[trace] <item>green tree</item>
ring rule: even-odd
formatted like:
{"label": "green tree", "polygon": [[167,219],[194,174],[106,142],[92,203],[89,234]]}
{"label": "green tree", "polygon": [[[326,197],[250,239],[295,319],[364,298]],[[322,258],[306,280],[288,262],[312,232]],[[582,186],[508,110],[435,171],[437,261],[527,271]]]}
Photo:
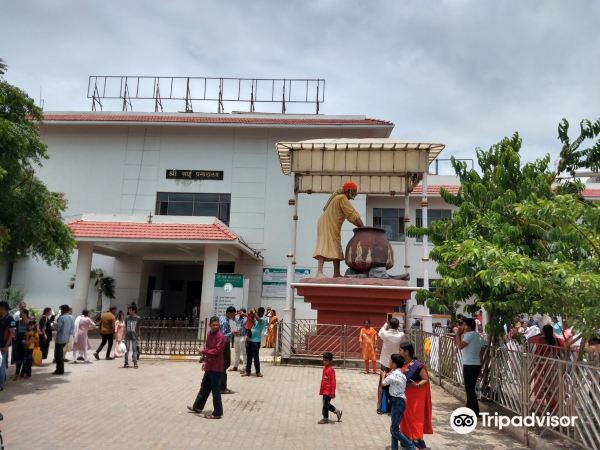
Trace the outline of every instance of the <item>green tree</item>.
{"label": "green tree", "polygon": [[75,243],[69,228],[62,220],[62,214],[66,208],[66,202],[61,194],[49,191],[42,181],[36,176],[35,171],[47,157],[46,145],[41,140],[38,125],[43,117],[42,111],[26,93],[6,81],[3,77],[7,65],[0,59],[0,256],[9,261],[13,261],[28,254],[42,259],[48,263],[67,269]]}
{"label": "green tree", "polygon": [[[90,273],[90,278],[93,283],[97,293],[97,299],[96,310],[101,312],[102,304],[103,295],[111,299],[115,299],[115,281],[113,277],[105,276],[102,269],[92,269]],[[75,284],[75,277],[73,276],[70,281],[69,285],[70,289],[73,289]]]}
{"label": "green tree", "polygon": [[[564,317],[586,338],[600,327],[600,207],[580,197],[581,183],[555,184],[556,174],[549,170],[549,157],[522,165],[520,157],[521,140],[516,133],[512,138],[506,138],[486,151],[478,150],[476,156],[481,171],[467,170],[466,164],[453,159],[452,163],[462,187],[456,196],[442,190],[442,196],[447,203],[459,207],[450,220],[434,222],[428,229],[411,227],[407,231],[410,236],[428,234],[435,247],[431,252],[431,258],[438,263],[438,272],[442,277],[435,292],[419,290],[417,298],[431,306],[451,310],[461,302],[474,301],[468,309],[474,311],[482,307],[490,313],[489,333],[496,337],[503,332],[503,324],[511,324],[516,314],[533,311]],[[568,168],[583,167],[584,161],[570,160]],[[578,138],[575,149],[586,140]],[[579,153],[580,160],[590,153]],[[569,139],[563,135],[560,139],[564,142]],[[587,138],[598,134],[588,133]]]}
{"label": "green tree", "polygon": [[474,301],[467,309],[473,311],[485,308],[491,319],[487,329],[494,335],[501,333],[503,324],[511,322],[517,314],[532,310],[536,297],[530,293],[499,282],[495,273],[490,272],[490,263],[509,254],[536,255],[536,242],[527,230],[521,227],[515,205],[521,202],[552,198],[552,182],[555,174],[549,170],[549,157],[521,166],[520,150],[522,142],[520,136],[516,134],[509,138],[505,138],[487,151],[477,150],[477,159],[480,171],[468,170],[466,163],[453,159],[452,163],[461,184],[460,192],[456,196],[442,189],[441,195],[446,202],[459,208],[450,220],[436,221],[428,229],[409,226],[408,234],[413,236],[427,234],[434,246],[429,257],[438,263],[438,271],[442,278],[437,283],[438,288],[433,294],[425,290],[419,291],[417,297],[418,301],[427,301],[428,306],[453,311],[459,303]]}
{"label": "green tree", "polygon": [[[600,119],[593,123],[587,119],[580,122],[580,127],[579,136],[572,141],[569,136],[569,122],[563,118],[558,127],[558,137],[562,144],[558,166],[558,173],[569,172],[573,177],[575,174],[575,170],[581,168],[586,168],[596,172],[600,172]],[[590,147],[584,148],[579,148],[588,140],[595,140]]]}

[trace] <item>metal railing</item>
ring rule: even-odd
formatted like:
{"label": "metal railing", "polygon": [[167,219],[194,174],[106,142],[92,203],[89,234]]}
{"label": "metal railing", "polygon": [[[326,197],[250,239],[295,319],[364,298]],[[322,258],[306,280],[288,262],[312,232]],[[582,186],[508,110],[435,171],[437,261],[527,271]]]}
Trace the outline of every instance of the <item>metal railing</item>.
{"label": "metal railing", "polygon": [[198,327],[200,321],[197,319],[186,317],[141,317],[141,326],[156,327]]}
{"label": "metal railing", "polygon": [[[560,424],[554,427],[537,427],[540,432],[551,432],[586,448],[600,450],[600,366],[577,361],[575,352],[551,346],[529,343],[521,346],[512,341],[495,346],[487,347],[484,356],[480,386],[480,396],[522,417],[531,416],[578,417],[573,427]],[[410,333],[418,359],[422,360],[433,374],[433,380],[445,381],[461,387],[463,383],[461,353],[456,344],[453,336],[434,334],[420,331]],[[527,437],[528,428],[524,426],[523,431]]]}
{"label": "metal railing", "polygon": [[191,356],[198,355],[198,351],[201,346],[205,344],[207,331],[207,321],[205,320],[193,327],[179,326],[162,326],[142,325],[140,328],[140,353],[143,355],[166,356]]}
{"label": "metal railing", "polygon": [[[318,324],[314,321],[296,321],[292,323],[280,322],[278,328],[278,337],[275,350],[275,356],[283,356],[285,347],[290,348],[290,354],[295,356],[312,357],[321,356],[325,351],[333,353],[337,360],[341,360],[344,365],[347,359],[360,359],[361,353],[359,338],[360,326],[329,324]],[[376,352],[380,350],[381,342],[378,338]]]}

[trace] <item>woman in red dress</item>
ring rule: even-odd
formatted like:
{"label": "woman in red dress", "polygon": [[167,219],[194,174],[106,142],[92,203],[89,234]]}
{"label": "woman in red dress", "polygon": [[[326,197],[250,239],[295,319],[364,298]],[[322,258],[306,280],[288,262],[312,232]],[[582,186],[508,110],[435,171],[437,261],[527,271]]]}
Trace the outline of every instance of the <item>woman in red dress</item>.
{"label": "woman in red dress", "polygon": [[414,346],[410,343],[405,342],[400,344],[399,354],[404,358],[405,363],[401,370],[407,378],[406,393],[406,407],[400,427],[401,432],[411,440],[417,448],[422,449],[427,448],[424,439],[423,441],[424,434],[433,434],[432,423],[432,413],[431,392],[428,374],[425,365],[414,357]]}
{"label": "woman in red dress", "polygon": [[555,335],[552,325],[548,324],[542,327],[542,333],[529,339],[528,343],[535,356],[533,362],[533,374],[531,386],[531,402],[545,404],[546,411],[556,412],[558,407],[559,398],[559,394],[558,384],[562,382],[559,376],[559,364],[552,360],[561,360],[562,352],[565,346],[563,338]]}

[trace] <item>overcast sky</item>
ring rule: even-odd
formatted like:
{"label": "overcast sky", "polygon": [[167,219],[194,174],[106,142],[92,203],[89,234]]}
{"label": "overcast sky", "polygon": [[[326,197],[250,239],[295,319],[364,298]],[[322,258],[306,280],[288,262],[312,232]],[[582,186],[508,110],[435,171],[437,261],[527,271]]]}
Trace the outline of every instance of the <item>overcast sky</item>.
{"label": "overcast sky", "polygon": [[[447,144],[445,156],[473,157],[475,147],[486,147],[517,130],[523,135],[526,159],[558,154],[557,123],[564,116],[576,125],[582,118],[597,119],[600,115],[600,1],[486,1],[482,0],[412,1],[288,0],[195,1],[118,1],[4,0],[0,15],[0,56],[10,65],[6,78],[38,99],[41,85],[46,110],[89,110],[91,105],[86,96],[89,74],[325,78],[326,92],[322,114],[362,114],[395,122],[394,138]],[[168,104],[166,110],[182,110],[182,104]],[[241,110],[243,106],[226,105],[227,110]]]}

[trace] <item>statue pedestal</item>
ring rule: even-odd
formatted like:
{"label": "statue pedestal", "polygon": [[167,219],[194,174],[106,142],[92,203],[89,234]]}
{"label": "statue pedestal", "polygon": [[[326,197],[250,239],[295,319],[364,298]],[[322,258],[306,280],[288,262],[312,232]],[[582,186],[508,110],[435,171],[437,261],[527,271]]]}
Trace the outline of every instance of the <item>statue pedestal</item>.
{"label": "statue pedestal", "polygon": [[388,314],[408,300],[417,288],[408,287],[406,281],[368,278],[339,278],[323,279],[307,278],[291,285],[297,290],[297,294],[304,297],[304,301],[311,304],[311,308],[317,310],[317,324],[315,329],[305,335],[302,346],[296,346],[296,354],[320,355],[326,351],[339,355],[343,352],[345,357],[360,358],[359,331],[365,320],[370,320],[372,326],[377,329],[383,325],[387,319]]}
{"label": "statue pedestal", "polygon": [[372,325],[378,329],[387,319],[387,314],[393,312],[395,307],[398,307],[405,303],[418,288],[408,287],[407,281],[401,280],[366,278],[326,278],[322,279],[306,278],[292,284],[298,295],[304,297],[304,301],[311,304],[311,308],[317,311],[317,324],[328,324],[362,326],[365,320],[370,320]]}

